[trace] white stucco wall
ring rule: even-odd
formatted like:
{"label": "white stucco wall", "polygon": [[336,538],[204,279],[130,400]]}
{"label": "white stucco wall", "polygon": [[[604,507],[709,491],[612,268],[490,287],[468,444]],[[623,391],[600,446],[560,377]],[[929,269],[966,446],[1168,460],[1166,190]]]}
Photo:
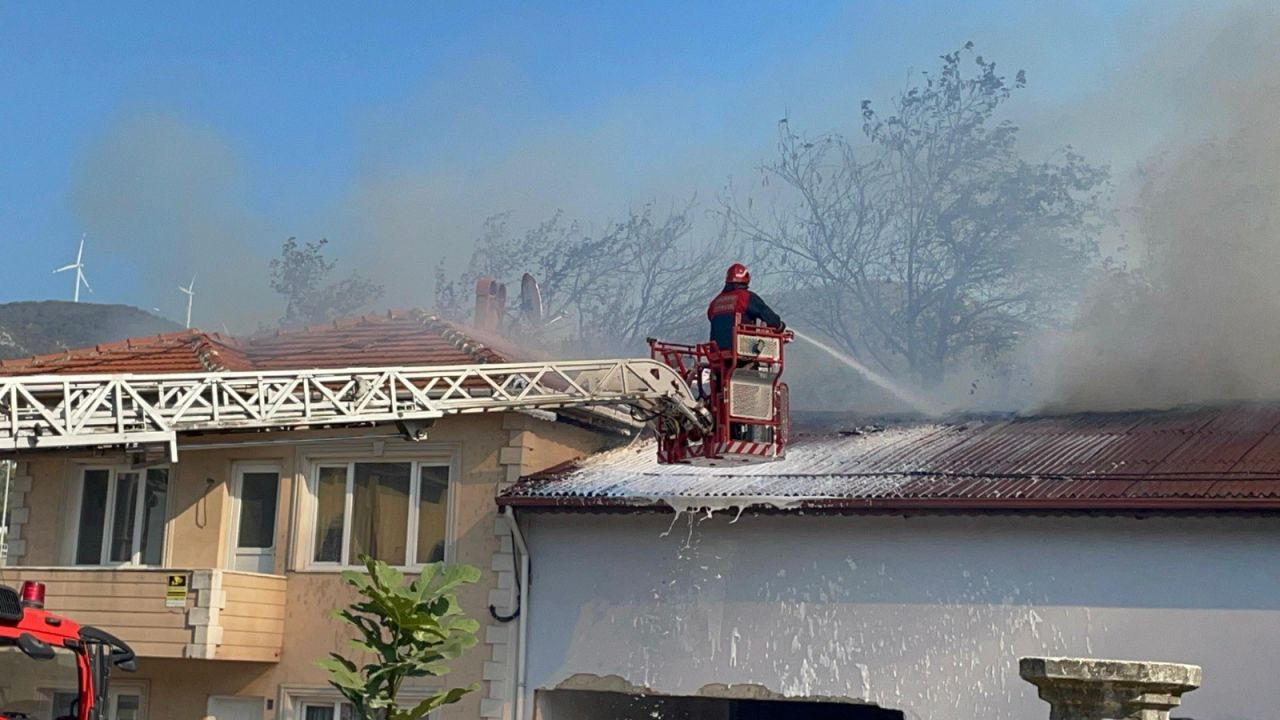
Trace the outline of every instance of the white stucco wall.
{"label": "white stucco wall", "polygon": [[754,683],[788,695],[858,696],[924,720],[1047,718],[1049,708],[1017,674],[1017,658],[1028,655],[1064,655],[1191,662],[1204,666],[1205,686],[1189,695],[1177,716],[1204,720],[1269,720],[1280,714],[1280,684],[1273,679],[1280,664],[1280,519],[1259,518],[873,517],[753,516],[694,519],[657,515],[523,514],[533,561],[529,617],[528,693],[555,686],[575,673],[609,674],[667,694],[693,694],[710,683]]}

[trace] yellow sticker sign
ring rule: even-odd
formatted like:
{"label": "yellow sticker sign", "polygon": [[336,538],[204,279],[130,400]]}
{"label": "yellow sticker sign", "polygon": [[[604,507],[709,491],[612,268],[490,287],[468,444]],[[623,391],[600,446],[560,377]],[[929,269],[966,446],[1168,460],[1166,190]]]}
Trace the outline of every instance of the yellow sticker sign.
{"label": "yellow sticker sign", "polygon": [[166,607],[185,607],[187,597],[189,588],[189,577],[185,574],[168,574],[166,593]]}

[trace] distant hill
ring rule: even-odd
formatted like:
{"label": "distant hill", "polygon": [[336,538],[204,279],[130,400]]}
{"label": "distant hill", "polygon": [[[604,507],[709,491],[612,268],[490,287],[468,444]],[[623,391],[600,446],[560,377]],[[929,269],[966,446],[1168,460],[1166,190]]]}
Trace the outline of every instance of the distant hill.
{"label": "distant hill", "polygon": [[57,352],[64,349],[82,347],[138,336],[152,335],[183,329],[180,325],[131,306],[56,301],[0,303],[0,358],[12,358]]}

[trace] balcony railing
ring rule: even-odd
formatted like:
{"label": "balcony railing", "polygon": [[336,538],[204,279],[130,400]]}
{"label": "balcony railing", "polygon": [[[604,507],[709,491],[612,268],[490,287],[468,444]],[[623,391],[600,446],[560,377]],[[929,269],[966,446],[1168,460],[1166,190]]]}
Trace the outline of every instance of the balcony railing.
{"label": "balcony railing", "polygon": [[[286,577],[210,569],[166,569],[55,567],[5,567],[4,582],[8,585],[27,578],[47,583],[46,608],[78,622],[99,627],[124,639],[140,657],[191,658],[240,661],[273,662],[279,661],[284,629]],[[171,576],[185,581],[185,593],[180,582],[170,583]]]}

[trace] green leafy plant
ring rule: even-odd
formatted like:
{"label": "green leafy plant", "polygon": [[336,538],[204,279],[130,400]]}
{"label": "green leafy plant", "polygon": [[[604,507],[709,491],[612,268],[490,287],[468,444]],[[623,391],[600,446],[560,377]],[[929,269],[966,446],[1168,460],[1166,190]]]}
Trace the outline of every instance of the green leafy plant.
{"label": "green leafy plant", "polygon": [[333,613],[335,618],[357,629],[358,637],[350,641],[350,647],[368,658],[362,665],[336,652],[316,663],[329,672],[329,681],[353,706],[359,720],[418,720],[441,706],[458,702],[465,694],[478,689],[478,685],[438,690],[410,708],[401,708],[396,699],[405,679],[446,675],[450,669],[448,663],[476,644],[479,623],[463,614],[455,596],[460,586],[478,581],[481,572],[472,566],[436,564],[425,565],[419,577],[409,582],[403,573],[363,554],[360,558],[368,572],[344,571],[343,582],[357,589],[362,599]]}

